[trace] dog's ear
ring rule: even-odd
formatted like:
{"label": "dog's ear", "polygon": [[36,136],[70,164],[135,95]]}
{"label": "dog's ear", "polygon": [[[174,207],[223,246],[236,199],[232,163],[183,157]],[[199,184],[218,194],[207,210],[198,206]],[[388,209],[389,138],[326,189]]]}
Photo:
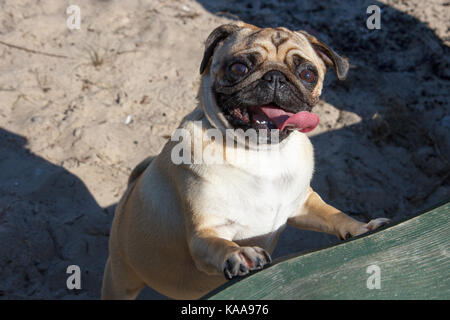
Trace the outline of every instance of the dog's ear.
{"label": "dog's ear", "polygon": [[304,35],[308,40],[312,46],[315,51],[324,62],[326,66],[333,66],[335,70],[337,76],[339,80],[343,80],[346,78],[349,68],[349,64],[347,59],[340,56],[333,50],[313,36],[306,32],[302,30],[298,32]]}
{"label": "dog's ear", "polygon": [[205,43],[205,49],[203,58],[201,63],[200,70],[200,75],[205,71],[217,45],[228,37],[233,33],[241,28],[235,24],[224,24],[214,29],[208,37]]}

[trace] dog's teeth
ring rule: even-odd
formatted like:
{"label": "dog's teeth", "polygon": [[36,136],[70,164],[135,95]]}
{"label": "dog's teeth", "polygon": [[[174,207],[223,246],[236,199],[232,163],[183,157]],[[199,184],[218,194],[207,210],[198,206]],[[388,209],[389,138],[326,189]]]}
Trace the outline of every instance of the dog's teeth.
{"label": "dog's teeth", "polygon": [[256,120],[257,125],[258,124],[265,125],[267,124],[267,121],[263,120],[264,121]]}
{"label": "dog's teeth", "polygon": [[288,124],[288,125],[285,126],[285,129],[288,130],[293,130],[298,129],[293,125]]}

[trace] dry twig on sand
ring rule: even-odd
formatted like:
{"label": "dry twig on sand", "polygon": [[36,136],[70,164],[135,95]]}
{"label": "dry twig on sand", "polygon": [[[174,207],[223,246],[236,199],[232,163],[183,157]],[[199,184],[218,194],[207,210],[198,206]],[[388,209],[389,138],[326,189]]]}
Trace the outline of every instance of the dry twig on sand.
{"label": "dry twig on sand", "polygon": [[70,59],[70,57],[63,55],[53,54],[26,48],[21,46],[14,45],[0,40],[0,44],[2,44],[6,46],[11,48],[20,50],[28,52],[34,54],[38,54],[52,57],[59,58]]}

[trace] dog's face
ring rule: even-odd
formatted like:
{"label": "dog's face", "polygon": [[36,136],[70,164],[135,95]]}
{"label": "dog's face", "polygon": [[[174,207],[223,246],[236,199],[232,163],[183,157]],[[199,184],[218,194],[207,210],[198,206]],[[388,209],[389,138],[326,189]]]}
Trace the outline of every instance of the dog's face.
{"label": "dog's face", "polygon": [[293,129],[305,132],[312,130],[318,124],[318,116],[308,113],[318,101],[322,89],[322,85],[327,66],[333,66],[339,79],[345,78],[348,68],[348,62],[314,37],[302,31],[295,32],[284,28],[267,28],[263,29],[243,23],[221,25],[211,33],[206,42],[206,48],[200,70],[203,77],[208,77],[208,83],[202,83],[202,90],[212,90],[212,101],[215,105],[214,113],[222,113],[220,117],[214,117],[215,122],[220,121],[222,127],[246,130],[252,128],[258,131],[262,129],[279,129],[280,138],[286,137]]}

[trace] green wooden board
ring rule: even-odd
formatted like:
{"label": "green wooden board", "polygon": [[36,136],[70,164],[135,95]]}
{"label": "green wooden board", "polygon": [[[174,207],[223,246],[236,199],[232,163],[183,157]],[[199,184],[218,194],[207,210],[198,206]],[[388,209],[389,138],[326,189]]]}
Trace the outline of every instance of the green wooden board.
{"label": "green wooden board", "polygon": [[[331,247],[297,256],[274,264],[241,280],[234,281],[221,287],[204,297],[210,299],[355,299],[450,299],[450,201],[443,205],[405,221],[380,230]],[[368,279],[374,273],[367,273],[367,268],[372,265],[378,265],[380,272],[380,289],[369,289],[367,285]],[[370,284],[376,284],[371,277]]]}

